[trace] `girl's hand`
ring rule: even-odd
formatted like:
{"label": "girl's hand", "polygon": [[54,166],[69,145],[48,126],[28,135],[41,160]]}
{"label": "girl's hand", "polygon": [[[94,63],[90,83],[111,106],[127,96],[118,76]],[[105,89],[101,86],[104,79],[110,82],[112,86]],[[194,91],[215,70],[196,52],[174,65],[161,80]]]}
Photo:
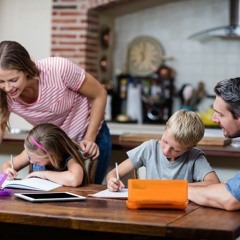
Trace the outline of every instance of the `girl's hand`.
{"label": "girl's hand", "polygon": [[18,174],[19,173],[12,168],[10,167],[8,168],[3,172],[6,173],[8,176],[8,178],[6,179],[10,180],[14,180]]}
{"label": "girl's hand", "polygon": [[96,159],[99,155],[99,149],[98,145],[94,142],[89,140],[82,140],[79,144],[83,153],[83,155],[85,158],[89,158]]}
{"label": "girl's hand", "polygon": [[125,187],[122,181],[117,179],[118,178],[111,178],[108,180],[107,187],[109,191],[110,191],[117,192],[115,191],[120,191]]}

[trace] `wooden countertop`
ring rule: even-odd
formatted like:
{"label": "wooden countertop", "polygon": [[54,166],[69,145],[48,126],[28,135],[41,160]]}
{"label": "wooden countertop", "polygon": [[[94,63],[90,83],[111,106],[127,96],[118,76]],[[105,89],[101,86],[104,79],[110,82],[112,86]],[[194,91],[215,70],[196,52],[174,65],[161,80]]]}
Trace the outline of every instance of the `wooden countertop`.
{"label": "wooden countertop", "polygon": [[[159,132],[159,137],[163,131],[165,126],[163,125],[138,124],[127,124],[111,123],[107,123],[109,127],[112,138],[112,142],[113,150],[121,150],[126,151],[131,149],[139,145],[142,141],[125,141],[127,140],[122,141],[123,136],[127,134],[138,134],[145,135],[143,134],[149,135],[153,134],[157,135]],[[238,137],[235,142],[235,138],[231,144],[225,146],[203,145],[197,146],[202,149],[203,149],[207,156],[228,157],[235,157],[239,158],[240,154],[240,142]],[[22,144],[26,137],[26,133],[24,134],[6,134],[3,141],[4,143],[17,144]],[[222,130],[220,129],[206,129],[204,137],[214,137],[219,138],[223,137]]]}
{"label": "wooden countertop", "polygon": [[[231,157],[238,158],[239,160],[240,152],[240,147],[236,147],[231,144],[224,146],[200,145],[198,147],[203,150],[206,155],[206,156],[219,157]],[[112,135],[112,149],[115,150],[127,151],[132,149],[140,144],[139,141],[133,142],[135,141],[121,141],[120,136],[118,135]]]}
{"label": "wooden countertop", "polygon": [[[145,134],[162,134],[164,130],[165,126],[165,125],[142,124],[132,124],[114,123],[108,122],[107,124],[109,128],[111,135],[115,135],[134,134],[140,134],[138,133]],[[28,130],[21,130],[25,133],[17,133],[13,134],[11,133],[6,133],[5,137],[3,138],[6,140],[24,140],[25,138]],[[222,130],[220,129],[208,129],[206,128],[204,137],[223,137]],[[13,129],[13,132],[17,132],[20,130],[18,129]]]}
{"label": "wooden countertop", "polygon": [[[158,140],[161,139],[162,134],[156,134],[158,133],[153,134],[143,133],[129,133],[127,134],[123,134],[119,136],[119,141],[122,142],[133,142],[137,144],[139,144],[145,141],[152,139]],[[230,144],[231,143],[231,139],[222,137],[203,137],[198,144],[198,145],[215,146],[225,146]]]}
{"label": "wooden countertop", "polygon": [[[163,130],[164,132],[165,125],[159,124],[136,124],[130,123],[132,124],[117,123],[113,123],[109,122],[107,124],[110,130],[111,135],[120,135],[128,133],[138,133],[145,134],[143,133],[150,134],[162,134]],[[223,137],[223,134],[221,129],[219,128],[205,128],[205,137]]]}

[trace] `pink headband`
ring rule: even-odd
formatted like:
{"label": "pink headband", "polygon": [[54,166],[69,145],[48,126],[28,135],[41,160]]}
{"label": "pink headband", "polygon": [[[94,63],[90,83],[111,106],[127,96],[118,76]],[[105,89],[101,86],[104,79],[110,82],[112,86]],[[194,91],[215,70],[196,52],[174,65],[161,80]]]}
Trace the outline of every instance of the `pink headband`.
{"label": "pink headband", "polygon": [[30,136],[30,138],[33,144],[43,151],[43,152],[47,153],[47,151],[41,144],[37,142],[33,136]]}

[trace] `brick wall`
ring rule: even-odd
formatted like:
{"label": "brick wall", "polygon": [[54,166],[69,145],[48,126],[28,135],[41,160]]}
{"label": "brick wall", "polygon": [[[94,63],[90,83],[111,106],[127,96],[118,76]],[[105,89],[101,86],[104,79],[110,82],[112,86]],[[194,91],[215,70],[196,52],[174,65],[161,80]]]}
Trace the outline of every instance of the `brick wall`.
{"label": "brick wall", "polygon": [[116,2],[120,2],[121,0],[53,0],[52,9],[52,29],[51,56],[60,56],[68,58],[74,61],[81,66],[86,69],[86,71],[92,74],[97,78],[98,72],[99,41],[99,13],[96,9],[100,6],[105,6]]}

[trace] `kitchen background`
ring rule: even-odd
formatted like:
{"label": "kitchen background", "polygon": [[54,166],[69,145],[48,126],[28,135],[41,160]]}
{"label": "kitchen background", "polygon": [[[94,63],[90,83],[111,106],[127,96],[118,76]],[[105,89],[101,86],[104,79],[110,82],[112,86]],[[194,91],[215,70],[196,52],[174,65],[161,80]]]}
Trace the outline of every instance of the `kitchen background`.
{"label": "kitchen background", "polygon": [[[128,65],[127,53],[130,44],[137,36],[149,36],[154,38],[161,44],[166,58],[171,59],[162,62],[172,68],[175,74],[174,78],[175,94],[173,105],[173,112],[180,107],[181,101],[177,94],[184,84],[190,84],[195,90],[200,82],[204,83],[207,95],[213,95],[213,86],[221,79],[239,76],[240,48],[240,38],[226,39],[215,37],[201,40],[188,38],[194,33],[215,27],[229,25],[230,12],[229,10],[230,0],[167,0],[154,0],[144,1],[140,0],[128,1],[123,0],[117,1],[55,0],[45,0],[40,2],[36,0],[0,0],[0,40],[9,39],[19,41],[27,48],[34,59],[57,55],[64,56],[70,58],[85,68],[101,81],[110,82],[116,90],[117,86],[117,74],[126,72]],[[99,42],[100,30],[105,26],[110,28],[110,39],[108,49],[102,49]],[[197,107],[202,112],[212,104],[212,98],[205,97]],[[101,72],[100,61],[102,57],[107,57],[107,69]],[[13,122],[13,127],[23,127],[21,120]]]}
{"label": "kitchen background", "polygon": [[[164,63],[175,71],[174,84],[177,93],[184,84],[189,84],[195,89],[200,82],[204,82],[207,95],[213,95],[213,87],[219,80],[240,75],[240,42],[238,38],[231,39],[215,38],[205,38],[200,41],[196,39],[189,39],[189,36],[202,30],[229,24],[229,0],[150,0],[146,1],[138,0],[127,1],[123,0],[45,0],[41,1],[35,0],[0,0],[0,41],[8,39],[19,41],[28,49],[33,59],[59,55],[70,58],[86,69],[100,80],[112,84],[116,89],[117,75],[126,72],[128,66],[127,53],[130,44],[137,36],[151,36],[158,40],[164,50],[167,59]],[[100,31],[104,25],[110,28],[110,39],[108,49],[101,48],[99,41]],[[19,117],[12,115],[10,125],[14,128],[29,129],[31,126]],[[222,174],[223,180],[234,174],[240,165],[233,161],[226,174]],[[206,97],[201,102],[197,109],[203,111],[211,105],[213,100]],[[180,108],[180,98],[174,95],[173,111]],[[107,67],[103,72],[100,63],[103,55],[107,60]],[[225,159],[218,159],[218,165],[221,169],[225,169]],[[4,149],[0,151],[4,154]]]}

